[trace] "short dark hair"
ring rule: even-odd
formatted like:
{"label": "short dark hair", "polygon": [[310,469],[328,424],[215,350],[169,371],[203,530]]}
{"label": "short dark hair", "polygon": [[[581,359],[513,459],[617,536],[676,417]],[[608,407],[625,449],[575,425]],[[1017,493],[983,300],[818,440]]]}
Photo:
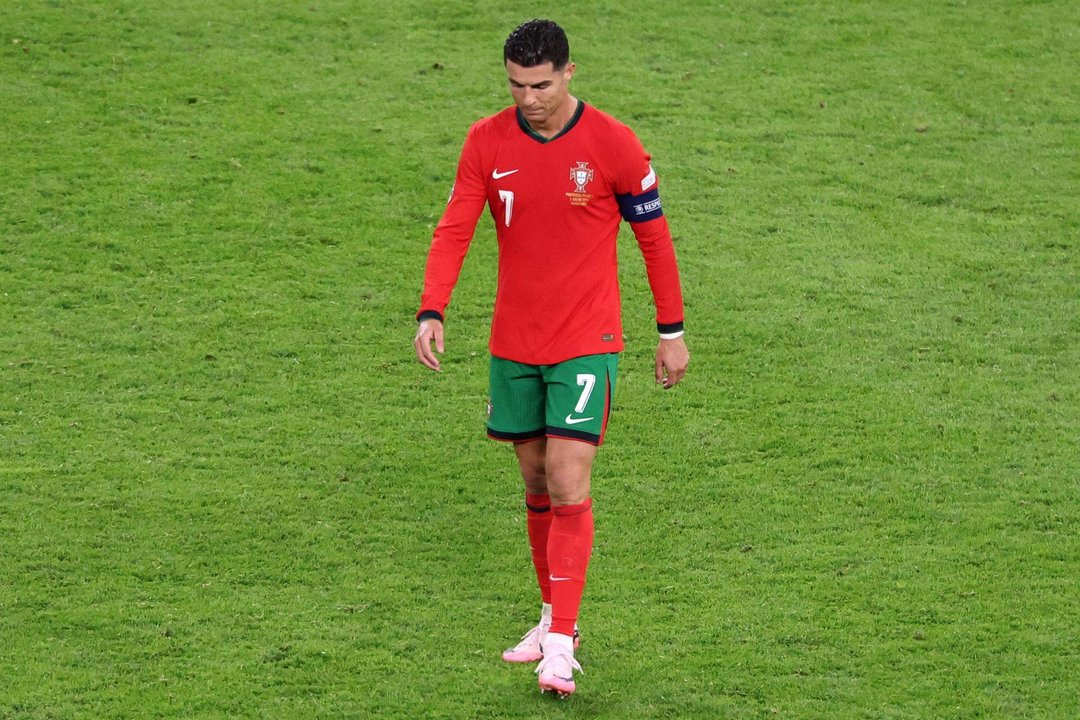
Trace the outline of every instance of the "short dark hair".
{"label": "short dark hair", "polygon": [[569,61],[570,55],[568,39],[563,29],[552,20],[534,19],[523,23],[510,33],[504,45],[504,62],[511,61],[523,67],[533,67],[550,61],[557,70],[565,67]]}

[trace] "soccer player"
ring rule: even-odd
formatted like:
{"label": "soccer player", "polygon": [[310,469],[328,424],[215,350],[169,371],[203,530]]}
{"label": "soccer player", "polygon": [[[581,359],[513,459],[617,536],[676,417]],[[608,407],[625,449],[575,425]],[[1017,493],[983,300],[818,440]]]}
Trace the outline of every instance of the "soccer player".
{"label": "soccer player", "polygon": [[607,426],[615,384],[618,353],[623,350],[616,241],[621,218],[629,222],[643,256],[655,305],[659,339],[655,363],[655,382],[671,389],[684,377],[690,357],[683,337],[683,304],[675,251],[659,197],[657,176],[641,143],[628,127],[569,93],[574,69],[565,32],[551,20],[531,20],[514,29],[504,44],[504,64],[514,105],[475,123],[466,135],[448,205],[435,230],[427,259],[414,348],[421,364],[435,371],[441,370],[437,353],[444,353],[444,316],[480,215],[487,204],[496,227],[499,251],[497,288],[490,337],[490,400],[486,432],[493,439],[512,442],[524,482],[528,537],[541,596],[540,620],[502,659],[511,662],[536,662],[540,689],[564,696],[575,692],[577,620],[593,543],[593,515],[590,487],[591,467]]}

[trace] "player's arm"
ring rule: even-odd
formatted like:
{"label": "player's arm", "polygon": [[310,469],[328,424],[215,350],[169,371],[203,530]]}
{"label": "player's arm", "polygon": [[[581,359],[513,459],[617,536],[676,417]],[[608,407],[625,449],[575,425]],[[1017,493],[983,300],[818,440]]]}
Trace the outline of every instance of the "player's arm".
{"label": "player's arm", "polygon": [[648,156],[634,138],[634,143],[644,161],[629,170],[631,178],[617,195],[622,215],[629,223],[634,233],[645,262],[648,279],[656,308],[657,329],[660,337],[656,353],[655,372],[656,382],[666,388],[674,387],[685,375],[689,361],[689,353],[684,340],[684,311],[679,273],[673,241],[667,221],[663,214],[656,174],[648,163]]}
{"label": "player's arm", "polygon": [[684,337],[684,316],[679,273],[672,238],[665,218],[661,217],[644,222],[631,224],[646,264],[646,269],[656,308],[656,316],[659,341],[656,353],[655,372],[655,381],[667,389],[675,386],[685,375],[689,361],[689,354]]}
{"label": "player's arm", "polygon": [[454,184],[447,206],[434,232],[426,263],[420,307],[416,315],[419,324],[413,343],[418,359],[424,366],[436,371],[440,370],[440,363],[434,352],[443,353],[445,349],[443,334],[444,317],[486,199],[486,192],[478,144],[471,129],[460,156]]}

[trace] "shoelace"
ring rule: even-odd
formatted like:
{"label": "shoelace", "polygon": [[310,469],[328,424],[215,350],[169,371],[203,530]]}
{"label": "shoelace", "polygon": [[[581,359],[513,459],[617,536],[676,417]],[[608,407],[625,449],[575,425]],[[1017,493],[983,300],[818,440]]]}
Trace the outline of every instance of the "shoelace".
{"label": "shoelace", "polygon": [[546,630],[542,624],[534,627],[525,633],[514,649],[516,650],[533,645],[539,646],[541,637]]}
{"label": "shoelace", "polygon": [[[537,667],[535,671],[538,675],[548,673],[567,680],[572,680],[573,670],[575,669],[584,674],[583,669],[573,655],[564,652],[562,653],[546,654]],[[552,668],[549,670],[549,666],[557,666]],[[562,662],[561,666],[557,665]]]}

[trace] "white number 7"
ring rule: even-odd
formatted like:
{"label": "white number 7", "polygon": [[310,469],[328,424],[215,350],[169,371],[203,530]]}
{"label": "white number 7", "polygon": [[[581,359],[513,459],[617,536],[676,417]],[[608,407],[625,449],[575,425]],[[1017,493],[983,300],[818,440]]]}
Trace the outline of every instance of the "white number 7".
{"label": "white number 7", "polygon": [[506,228],[510,226],[514,197],[513,191],[505,190],[499,190],[498,193],[500,198],[504,204],[504,219]]}
{"label": "white number 7", "polygon": [[584,386],[582,393],[575,407],[575,412],[579,414],[584,412],[585,408],[595,386],[596,380],[596,376],[592,374],[577,374],[577,385]]}

